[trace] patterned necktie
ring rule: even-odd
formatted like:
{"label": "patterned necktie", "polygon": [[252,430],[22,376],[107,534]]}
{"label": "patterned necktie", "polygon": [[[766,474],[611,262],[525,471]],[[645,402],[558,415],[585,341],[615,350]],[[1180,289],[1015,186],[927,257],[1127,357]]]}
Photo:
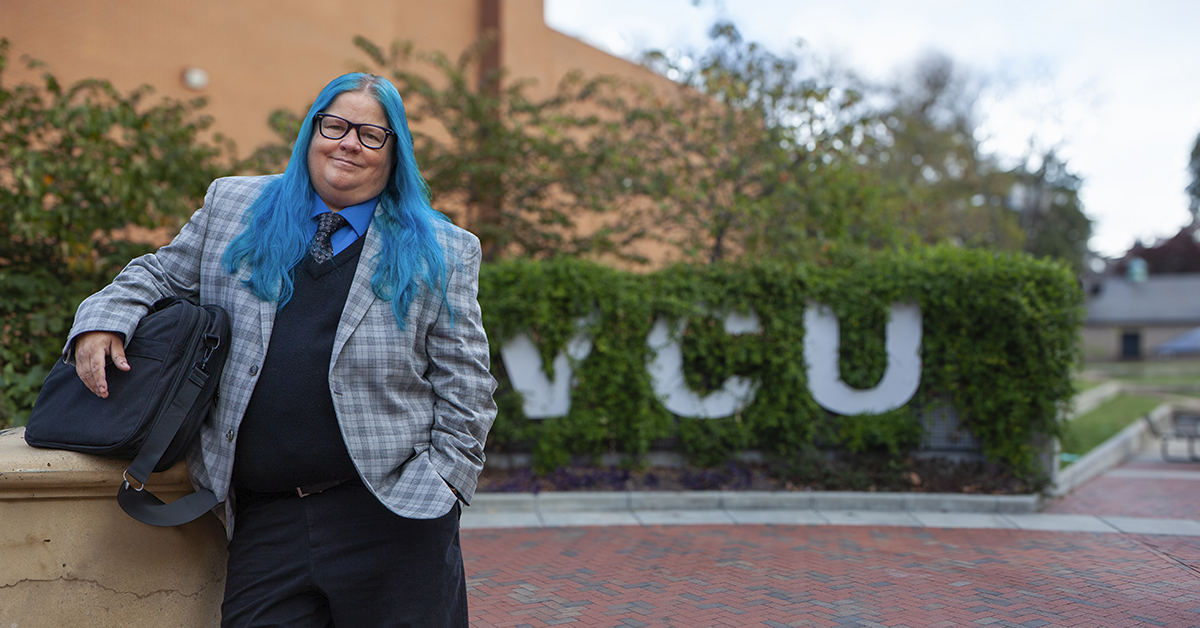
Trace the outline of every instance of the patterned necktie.
{"label": "patterned necktie", "polygon": [[309,252],[314,262],[319,265],[329,262],[334,256],[331,243],[331,234],[349,224],[347,220],[337,213],[331,212],[319,214],[317,231],[309,245]]}

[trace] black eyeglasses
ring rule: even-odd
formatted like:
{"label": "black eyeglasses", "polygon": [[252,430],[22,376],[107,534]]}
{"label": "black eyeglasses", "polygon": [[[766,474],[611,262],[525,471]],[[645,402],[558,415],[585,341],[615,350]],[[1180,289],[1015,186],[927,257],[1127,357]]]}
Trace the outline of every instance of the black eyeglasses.
{"label": "black eyeglasses", "polygon": [[394,132],[381,126],[369,124],[356,124],[342,118],[330,114],[321,113],[314,115],[314,120],[321,135],[329,140],[339,140],[346,136],[352,129],[356,131],[359,142],[365,147],[371,149],[381,149],[386,143],[388,139]]}

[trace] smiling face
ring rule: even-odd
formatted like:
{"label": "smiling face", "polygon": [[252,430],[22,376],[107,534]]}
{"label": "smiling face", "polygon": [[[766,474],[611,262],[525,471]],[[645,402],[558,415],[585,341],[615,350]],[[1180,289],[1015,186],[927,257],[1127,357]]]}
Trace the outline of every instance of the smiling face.
{"label": "smiling face", "polygon": [[[378,195],[383,191],[392,168],[393,137],[378,150],[362,147],[356,132],[352,130],[339,140],[330,140],[323,136],[314,128],[307,155],[308,168],[313,187],[322,200],[334,211],[366,201]],[[353,123],[365,123],[390,128],[383,109],[373,97],[364,92],[346,92],[339,95],[324,112],[347,120]]]}

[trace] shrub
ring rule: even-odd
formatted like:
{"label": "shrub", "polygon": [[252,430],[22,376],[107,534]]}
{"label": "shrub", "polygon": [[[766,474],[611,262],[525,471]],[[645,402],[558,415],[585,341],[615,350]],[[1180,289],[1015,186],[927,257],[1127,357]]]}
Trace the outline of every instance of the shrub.
{"label": "shrub", "polygon": [[[496,397],[501,410],[490,439],[490,451],[533,450],[536,468],[546,472],[569,461],[572,456],[620,452],[635,460],[655,446],[680,450],[692,464],[711,466],[730,459],[738,450],[755,449],[769,456],[794,457],[817,449],[876,454],[899,461],[920,442],[920,408],[939,403],[951,404],[966,427],[981,439],[985,456],[1034,486],[1039,483],[1038,437],[1058,435],[1057,415],[1073,394],[1071,371],[1077,359],[1076,339],[1082,320],[1082,293],[1065,266],[1023,255],[939,247],[909,253],[885,254],[831,267],[755,264],[672,267],[650,275],[627,273],[576,260],[514,261],[489,264],[481,269],[480,298],[492,348],[493,370],[501,384]],[[804,310],[811,300],[829,305],[839,318],[841,379],[857,388],[873,388],[887,368],[884,328],[890,304],[912,300],[921,306],[923,321],[921,388],[906,406],[880,416],[837,417],[816,404],[808,390],[804,354]],[[754,401],[733,416],[713,420],[675,417],[656,400],[646,365],[652,353],[645,342],[656,317],[688,319],[682,342],[686,380],[702,394],[735,373],[759,381]],[[594,314],[593,350],[575,369],[570,411],[567,416],[533,421],[523,415],[519,395],[509,383],[499,352],[502,345],[520,332],[529,332],[547,365],[575,333],[575,320]],[[714,312],[745,311],[748,307],[759,315],[762,333],[730,336],[711,318]]]}

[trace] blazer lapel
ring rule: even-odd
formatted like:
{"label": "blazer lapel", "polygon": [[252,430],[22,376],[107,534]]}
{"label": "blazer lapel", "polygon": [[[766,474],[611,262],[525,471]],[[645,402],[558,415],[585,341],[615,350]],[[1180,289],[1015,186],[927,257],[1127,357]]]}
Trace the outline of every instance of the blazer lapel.
{"label": "blazer lapel", "polygon": [[256,299],[260,316],[261,328],[261,335],[259,341],[263,356],[267,352],[273,328],[274,319],[277,311],[277,304],[274,302],[260,300]]}
{"label": "blazer lapel", "polygon": [[378,211],[368,229],[352,283],[336,333],[332,351],[331,366],[336,362],[341,351],[351,335],[361,322],[376,298],[371,286],[371,280],[374,270],[374,262],[382,250],[382,239],[374,224],[378,217]]}
{"label": "blazer lapel", "polygon": [[256,310],[259,314],[259,335],[257,339],[260,350],[259,358],[268,351],[275,317],[277,310],[277,304],[272,301],[264,301],[259,299],[244,285],[249,279],[251,274],[249,270],[243,267],[237,273],[235,293],[231,296],[240,305],[234,309],[241,312],[251,312]]}

